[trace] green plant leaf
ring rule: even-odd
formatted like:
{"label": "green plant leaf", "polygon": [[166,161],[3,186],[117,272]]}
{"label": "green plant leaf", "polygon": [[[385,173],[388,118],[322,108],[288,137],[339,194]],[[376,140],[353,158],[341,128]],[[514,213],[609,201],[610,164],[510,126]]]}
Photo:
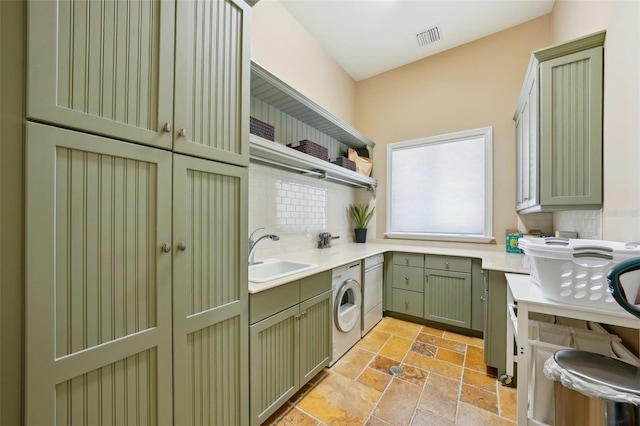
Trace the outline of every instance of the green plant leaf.
{"label": "green plant leaf", "polygon": [[347,209],[348,216],[353,220],[354,224],[354,228],[359,229],[365,229],[372,217],[376,207],[368,204],[350,204]]}

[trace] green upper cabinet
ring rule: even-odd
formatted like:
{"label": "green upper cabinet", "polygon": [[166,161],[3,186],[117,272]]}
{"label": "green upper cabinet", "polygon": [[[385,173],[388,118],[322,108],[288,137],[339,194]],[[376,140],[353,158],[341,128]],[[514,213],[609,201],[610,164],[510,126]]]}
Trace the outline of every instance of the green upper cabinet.
{"label": "green upper cabinet", "polygon": [[516,116],[516,144],[517,160],[516,167],[517,173],[516,206],[518,211],[538,204],[538,175],[536,171],[538,155],[537,151],[538,143],[538,82],[536,69],[537,63],[533,58],[529,65],[529,70],[524,84],[520,102]]}
{"label": "green upper cabinet", "polygon": [[522,213],[574,209],[599,209],[602,202],[602,112],[603,90],[603,47],[605,32],[595,34],[533,53],[514,119],[516,124],[517,160],[517,210]]}
{"label": "green upper cabinet", "polygon": [[175,88],[175,135],[174,149],[179,152],[196,156],[211,158],[230,163],[244,165],[249,165],[249,111],[250,61],[248,52],[249,38],[248,26],[250,7],[241,0],[188,0],[177,2]]}
{"label": "green upper cabinet", "polygon": [[87,132],[169,149],[188,154],[244,166],[248,165],[248,107],[250,66],[248,52],[249,6],[240,0],[201,1],[181,0],[175,1],[123,0],[107,1],[85,0],[54,0],[28,2],[28,45],[27,118]]}
{"label": "green upper cabinet", "polygon": [[175,2],[160,2],[144,0],[120,1],[80,1],[58,0],[54,1],[33,1],[28,3],[28,80],[27,117],[75,129],[165,148],[172,147],[172,133],[163,131],[166,123],[170,129],[173,119],[173,83]]}

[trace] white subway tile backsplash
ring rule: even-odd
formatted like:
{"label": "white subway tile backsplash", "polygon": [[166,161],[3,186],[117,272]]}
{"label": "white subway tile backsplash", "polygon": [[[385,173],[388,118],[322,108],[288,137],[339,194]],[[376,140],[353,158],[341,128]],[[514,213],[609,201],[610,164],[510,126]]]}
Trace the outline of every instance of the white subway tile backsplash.
{"label": "white subway tile backsplash", "polygon": [[556,212],[553,214],[554,226],[556,230],[578,232],[578,237],[585,239],[602,239],[602,214],[601,210],[594,211],[592,210],[587,210],[583,211],[568,211]]}
{"label": "white subway tile backsplash", "polygon": [[541,230],[545,235],[554,235],[556,231],[562,231],[577,232],[579,238],[586,239],[602,239],[602,211],[585,210],[583,211],[561,211],[550,213],[542,213],[524,214],[518,216],[518,229],[522,232],[530,231],[533,229]]}
{"label": "white subway tile backsplash", "polygon": [[553,226],[553,213],[532,213],[528,214],[518,215],[518,230],[523,233],[529,232],[533,230],[538,230],[547,235],[552,235],[554,231]]}
{"label": "white subway tile backsplash", "polygon": [[[353,241],[352,226],[349,221],[346,211],[347,204],[375,202],[371,192],[284,171],[252,162],[249,168],[249,231],[262,227],[266,228],[264,232],[274,233],[282,237],[276,242],[266,240],[258,246],[257,258],[261,257],[283,255],[291,251],[316,247],[319,233],[327,231],[342,238],[333,241],[333,245]],[[370,237],[375,239],[375,227],[371,226],[369,232]]]}

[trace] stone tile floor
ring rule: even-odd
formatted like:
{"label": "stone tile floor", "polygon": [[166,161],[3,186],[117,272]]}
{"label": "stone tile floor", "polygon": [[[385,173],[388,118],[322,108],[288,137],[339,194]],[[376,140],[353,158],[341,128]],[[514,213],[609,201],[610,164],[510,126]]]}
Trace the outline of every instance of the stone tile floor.
{"label": "stone tile floor", "polygon": [[[334,365],[321,372],[266,421],[263,425],[371,425],[426,425],[430,426],[459,425],[469,426],[482,425],[516,425],[516,389],[502,386],[499,381],[486,374],[482,339],[475,338],[391,318],[386,317]],[[392,375],[389,370],[393,366],[401,366],[404,373]]]}

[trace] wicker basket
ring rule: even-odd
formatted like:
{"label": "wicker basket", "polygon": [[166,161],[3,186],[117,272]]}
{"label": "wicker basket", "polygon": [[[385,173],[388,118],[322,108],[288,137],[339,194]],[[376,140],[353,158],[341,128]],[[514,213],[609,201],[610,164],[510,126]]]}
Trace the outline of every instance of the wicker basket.
{"label": "wicker basket", "polygon": [[300,141],[296,143],[287,144],[287,146],[294,149],[325,161],[328,161],[328,149],[311,141],[305,139]]}
{"label": "wicker basket", "polygon": [[350,160],[346,157],[338,157],[334,159],[329,160],[331,161],[330,162],[339,166],[346,168],[355,172],[356,170],[356,164],[355,162]]}
{"label": "wicker basket", "polygon": [[274,126],[273,126],[254,117],[250,117],[250,133],[268,140],[274,141]]}

